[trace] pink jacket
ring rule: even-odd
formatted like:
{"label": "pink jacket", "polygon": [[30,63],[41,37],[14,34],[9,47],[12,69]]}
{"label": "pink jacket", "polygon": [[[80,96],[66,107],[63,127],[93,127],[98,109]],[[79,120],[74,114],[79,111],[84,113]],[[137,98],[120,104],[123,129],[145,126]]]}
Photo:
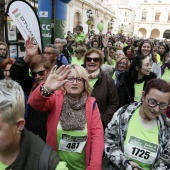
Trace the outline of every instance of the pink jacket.
{"label": "pink jacket", "polygon": [[[96,100],[92,97],[88,97],[87,99],[85,109],[86,107],[86,115],[88,134],[86,148],[86,170],[101,170],[102,158],[103,153],[104,149],[104,135],[103,128],[100,116],[100,113],[97,104],[96,105],[94,109],[93,108],[93,104]],[[35,109],[45,112],[45,111],[49,111],[49,115],[47,123],[47,141],[46,139],[47,144],[51,145],[56,151],[57,149],[56,136],[56,132],[58,123],[60,116],[61,111],[64,97],[63,92],[62,90],[58,90],[54,92],[54,94],[48,97],[45,97],[41,95],[40,90],[40,86],[38,86],[33,92],[30,97],[28,103]]]}

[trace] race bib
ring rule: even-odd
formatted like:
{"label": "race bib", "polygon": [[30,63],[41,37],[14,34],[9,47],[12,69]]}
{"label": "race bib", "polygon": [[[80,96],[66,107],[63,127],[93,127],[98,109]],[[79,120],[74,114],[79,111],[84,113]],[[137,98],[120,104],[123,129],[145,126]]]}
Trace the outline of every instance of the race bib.
{"label": "race bib", "polygon": [[62,134],[62,139],[60,140],[59,147],[58,149],[63,151],[70,152],[74,152],[81,153],[86,143],[87,137],[88,136],[79,136],[77,137],[64,134]]}
{"label": "race bib", "polygon": [[158,145],[149,142],[138,138],[133,136],[131,136],[126,146],[125,147],[125,155],[130,158],[136,160],[137,160],[143,163],[148,164],[152,164],[154,161],[157,155]]}

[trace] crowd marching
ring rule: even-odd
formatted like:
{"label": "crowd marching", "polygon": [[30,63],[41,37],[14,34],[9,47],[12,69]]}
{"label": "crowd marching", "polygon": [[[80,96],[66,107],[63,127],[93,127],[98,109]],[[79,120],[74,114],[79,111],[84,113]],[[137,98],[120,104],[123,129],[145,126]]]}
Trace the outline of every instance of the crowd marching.
{"label": "crowd marching", "polygon": [[[26,53],[25,57],[10,58],[8,52],[8,46],[5,42],[0,42],[0,169],[27,170],[103,170],[115,170],[119,169],[136,170],[170,170],[170,111],[169,107],[170,97],[170,47],[167,40],[159,40],[151,38],[145,39],[134,37],[129,37],[122,34],[83,34],[83,27],[78,25],[73,33],[68,31],[65,39],[56,38],[54,44],[47,44],[42,54],[40,53],[38,44],[33,44],[33,38],[29,36],[25,43]],[[105,167],[104,162],[105,159],[107,163]]]}

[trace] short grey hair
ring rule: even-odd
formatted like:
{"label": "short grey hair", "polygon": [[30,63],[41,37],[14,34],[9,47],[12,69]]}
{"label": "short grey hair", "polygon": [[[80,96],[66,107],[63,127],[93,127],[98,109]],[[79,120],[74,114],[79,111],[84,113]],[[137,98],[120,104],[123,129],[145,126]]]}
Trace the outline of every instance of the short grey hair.
{"label": "short grey hair", "polygon": [[46,47],[49,47],[54,49],[54,54],[60,55],[58,54],[60,54],[60,50],[58,49],[56,45],[52,44],[47,44]]}
{"label": "short grey hair", "polygon": [[67,40],[65,39],[61,39],[61,42],[65,44],[63,45],[67,45]]}
{"label": "short grey hair", "polygon": [[20,85],[16,82],[12,80],[0,80],[0,117],[2,120],[3,121],[10,124],[11,126],[15,124],[19,118],[24,118],[25,106],[24,93]]}

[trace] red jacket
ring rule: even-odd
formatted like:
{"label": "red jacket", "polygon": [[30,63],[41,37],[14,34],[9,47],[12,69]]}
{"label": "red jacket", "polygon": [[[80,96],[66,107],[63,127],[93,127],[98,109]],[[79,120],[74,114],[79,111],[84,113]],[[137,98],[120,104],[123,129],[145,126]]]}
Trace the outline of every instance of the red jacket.
{"label": "red jacket", "polygon": [[[102,164],[102,157],[104,149],[104,135],[103,128],[100,116],[100,113],[97,105],[93,110],[93,104],[96,100],[94,98],[89,96],[87,99],[85,109],[86,107],[86,116],[87,126],[88,132],[86,148],[86,170],[101,170]],[[57,127],[60,116],[61,111],[64,97],[63,92],[62,90],[58,90],[54,92],[54,94],[47,97],[42,96],[40,92],[40,86],[38,86],[33,92],[30,97],[28,102],[33,108],[44,112],[45,111],[49,111],[49,115],[47,123],[47,138],[46,140],[47,144],[51,145],[56,151],[57,149],[56,136]]]}

